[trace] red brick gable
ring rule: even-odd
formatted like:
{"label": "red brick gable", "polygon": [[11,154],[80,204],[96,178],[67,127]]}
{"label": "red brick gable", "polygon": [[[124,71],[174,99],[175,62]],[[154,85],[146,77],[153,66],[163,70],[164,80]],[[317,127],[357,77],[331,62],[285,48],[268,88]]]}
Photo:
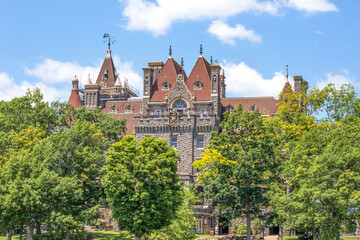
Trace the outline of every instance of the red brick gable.
{"label": "red brick gable", "polygon": [[[211,83],[210,74],[211,72],[210,65],[206,59],[204,57],[200,56],[197,61],[192,70],[188,78],[185,82],[190,92],[194,94],[195,98],[196,101],[209,100],[211,100]],[[196,90],[194,89],[194,85],[198,80],[200,81],[202,85],[201,89]]]}
{"label": "red brick gable", "polygon": [[81,101],[80,97],[79,92],[78,90],[72,90],[71,93],[70,97],[68,101],[68,104],[73,105],[75,109],[77,109],[81,107]]}
{"label": "red brick gable", "polygon": [[223,111],[227,111],[227,108],[236,108],[240,103],[243,107],[243,111],[248,111],[252,109],[252,107],[254,107],[260,111],[262,115],[271,116],[275,115],[275,114],[277,110],[276,104],[278,101],[273,97],[245,97],[243,98],[225,98],[221,99],[221,104],[223,107]]}
{"label": "red brick gable", "polygon": [[106,85],[103,87],[109,88],[114,86],[116,80],[114,63],[113,62],[111,55],[111,51],[109,49],[105,58],[101,68],[97,79],[96,84],[100,84],[103,81],[104,77],[105,70],[107,70],[108,76],[107,80],[104,81]]}
{"label": "red brick gable", "polygon": [[290,93],[292,92],[292,88],[289,82],[290,81],[286,81],[286,82],[283,88],[283,92]]}
{"label": "red brick gable", "polygon": [[[184,74],[186,80],[186,75],[184,71],[180,65],[171,57],[169,57],[158,77],[155,82],[152,88],[152,91],[150,97],[150,102],[156,102],[165,101],[165,95],[169,94],[175,85],[178,73],[179,74]],[[170,86],[168,90],[162,90],[162,85],[165,81],[166,77],[166,81],[170,84]]]}

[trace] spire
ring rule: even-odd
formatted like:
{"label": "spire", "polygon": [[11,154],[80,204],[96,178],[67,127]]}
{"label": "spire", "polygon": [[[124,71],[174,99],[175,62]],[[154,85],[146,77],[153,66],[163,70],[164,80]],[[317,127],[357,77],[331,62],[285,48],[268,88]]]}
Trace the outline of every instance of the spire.
{"label": "spire", "polygon": [[69,104],[73,105],[75,109],[77,109],[81,107],[81,101],[79,93],[79,89],[78,86],[79,82],[76,75],[72,81],[72,89],[70,97],[68,101],[68,105]]}
{"label": "spire", "polygon": [[117,87],[121,87],[121,83],[120,78],[118,75],[115,83],[114,86]]}
{"label": "spire", "polygon": [[90,74],[88,74],[88,78],[86,84],[87,85],[92,85],[91,79],[90,78]]}
{"label": "spire", "polygon": [[201,43],[200,45],[200,56],[202,56],[203,52],[203,48]]}
{"label": "spire", "polygon": [[288,65],[286,65],[286,80],[288,83],[288,75],[289,77],[288,72]]}
{"label": "spire", "polygon": [[170,44],[169,51],[169,58],[172,57],[172,48]]}

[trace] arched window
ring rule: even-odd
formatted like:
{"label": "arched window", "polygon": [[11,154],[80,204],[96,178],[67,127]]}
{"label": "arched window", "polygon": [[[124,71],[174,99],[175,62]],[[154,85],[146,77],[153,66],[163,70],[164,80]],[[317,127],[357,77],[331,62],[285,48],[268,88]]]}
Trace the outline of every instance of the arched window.
{"label": "arched window", "polygon": [[177,100],[173,105],[173,109],[176,111],[185,111],[187,108],[187,103],[183,100]]}

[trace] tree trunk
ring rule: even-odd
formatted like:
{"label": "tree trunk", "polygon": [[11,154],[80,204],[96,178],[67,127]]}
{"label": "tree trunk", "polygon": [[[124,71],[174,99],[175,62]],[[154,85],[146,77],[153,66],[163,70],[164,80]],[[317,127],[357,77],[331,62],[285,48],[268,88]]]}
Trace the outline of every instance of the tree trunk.
{"label": "tree trunk", "polygon": [[282,223],[279,227],[279,240],[283,240],[283,228]]}
{"label": "tree trunk", "polygon": [[317,234],[315,225],[314,224],[312,233],[313,237],[313,240],[316,240],[317,238]]}
{"label": "tree trunk", "polygon": [[336,235],[336,240],[340,240],[340,232],[337,232]]}
{"label": "tree trunk", "polygon": [[247,209],[246,217],[247,225],[247,240],[251,240],[251,220],[249,211],[250,209],[250,205],[248,204],[246,205]]}
{"label": "tree trunk", "polygon": [[139,237],[135,237],[135,240],[141,240],[142,237],[141,236]]}
{"label": "tree trunk", "polygon": [[29,225],[26,229],[26,240],[33,240],[33,228],[30,226]]}
{"label": "tree trunk", "polygon": [[65,240],[70,240],[70,230],[68,229],[66,229],[66,235]]}
{"label": "tree trunk", "polygon": [[263,239],[264,239],[264,221],[262,220],[260,220],[260,238]]}
{"label": "tree trunk", "polygon": [[11,240],[12,236],[12,232],[11,229],[8,233],[7,231],[6,240]]}
{"label": "tree trunk", "polygon": [[36,234],[41,234],[41,226],[38,222],[36,225]]}

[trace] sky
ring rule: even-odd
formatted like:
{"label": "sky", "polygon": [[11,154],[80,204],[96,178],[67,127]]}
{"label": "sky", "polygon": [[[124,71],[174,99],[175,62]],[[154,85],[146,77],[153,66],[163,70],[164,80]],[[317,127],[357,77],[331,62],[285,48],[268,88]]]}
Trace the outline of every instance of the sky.
{"label": "sky", "polygon": [[353,84],[358,93],[360,86],[360,1],[356,0],[185,0],[178,1],[172,0],[64,0],[60,1],[32,0],[16,0],[12,1],[0,0],[0,100],[7,101],[23,95],[28,88],[40,87],[46,101],[67,101],[71,91],[71,81],[76,75],[83,86],[89,76],[94,81],[97,77],[102,63],[106,55],[107,43],[103,38],[104,33],[109,34],[114,41],[111,47],[113,59],[121,80],[128,79],[129,83],[142,93],[142,69],[150,61],[166,61],[169,55],[169,48],[171,44],[174,59],[180,63],[183,57],[185,72],[189,75],[199,55],[201,43],[203,47],[203,55],[209,62],[211,57],[224,68],[226,79],[226,97],[236,97],[277,96],[286,82],[286,65],[288,65],[290,83],[294,75],[301,75],[311,86],[322,87],[329,83],[333,83],[337,86],[346,83]]}

